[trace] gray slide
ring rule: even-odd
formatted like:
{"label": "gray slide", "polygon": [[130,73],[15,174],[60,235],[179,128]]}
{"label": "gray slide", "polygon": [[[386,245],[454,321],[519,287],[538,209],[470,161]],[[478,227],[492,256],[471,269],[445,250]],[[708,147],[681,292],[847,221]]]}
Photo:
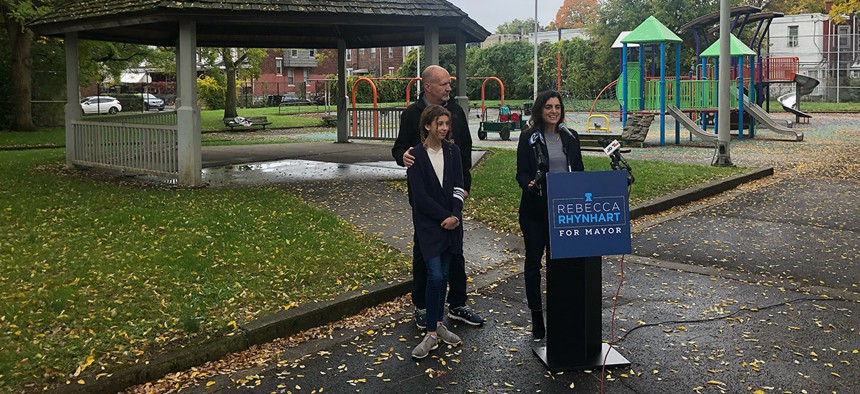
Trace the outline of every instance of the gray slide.
{"label": "gray slide", "polygon": [[744,96],[744,111],[747,112],[758,122],[765,125],[771,131],[782,134],[791,135],[795,137],[797,141],[803,141],[803,132],[786,127],[779,124],[762,108],[755,104],[750,102],[746,96]]}
{"label": "gray slide", "polygon": [[709,133],[704,130],[677,107],[673,105],[668,105],[667,108],[670,114],[683,125],[687,129],[701,138],[707,141],[713,141],[717,139],[717,135],[715,134]]}

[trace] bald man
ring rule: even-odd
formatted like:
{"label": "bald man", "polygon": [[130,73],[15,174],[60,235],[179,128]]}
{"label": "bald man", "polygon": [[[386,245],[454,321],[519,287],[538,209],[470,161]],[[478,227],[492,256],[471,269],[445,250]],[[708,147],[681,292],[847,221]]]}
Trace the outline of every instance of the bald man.
{"label": "bald man", "polygon": [[[414,162],[414,158],[411,154],[411,149],[420,142],[419,122],[421,114],[428,105],[434,104],[442,106],[452,113],[451,129],[453,139],[461,152],[464,183],[467,198],[470,191],[471,179],[470,175],[472,142],[465,112],[451,98],[451,78],[448,71],[438,65],[431,65],[422,72],[422,94],[417,101],[408,106],[402,115],[398,136],[392,149],[392,154],[399,166],[410,167]],[[467,306],[465,263],[463,255],[454,255],[449,271],[448,314],[449,318],[474,326],[481,326],[484,320]],[[425,262],[413,232],[413,283],[412,300],[415,308],[414,312],[416,326],[422,330],[426,328],[426,306],[425,299],[427,274]],[[412,204],[411,189],[409,202]]]}

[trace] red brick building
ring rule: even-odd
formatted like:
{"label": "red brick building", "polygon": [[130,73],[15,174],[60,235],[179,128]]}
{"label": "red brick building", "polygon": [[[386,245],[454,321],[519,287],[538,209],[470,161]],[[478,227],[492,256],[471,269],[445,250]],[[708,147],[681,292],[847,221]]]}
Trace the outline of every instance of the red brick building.
{"label": "red brick building", "polygon": [[[332,49],[268,49],[269,56],[262,64],[260,77],[253,81],[253,87],[249,87],[254,96],[282,95],[293,91],[299,97],[311,97],[324,93],[324,79],[337,73],[337,51]],[[402,64],[408,47],[382,47],[373,48],[347,49],[346,54],[347,75],[364,75],[372,77],[394,74]]]}

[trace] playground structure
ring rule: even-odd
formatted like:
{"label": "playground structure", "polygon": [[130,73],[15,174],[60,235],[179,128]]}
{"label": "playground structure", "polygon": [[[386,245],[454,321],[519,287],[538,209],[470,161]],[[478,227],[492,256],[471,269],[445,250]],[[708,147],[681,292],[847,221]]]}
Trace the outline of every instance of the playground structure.
{"label": "playground structure", "polygon": [[[652,16],[631,32],[623,32],[615,42],[621,44],[622,76],[603,90],[615,85],[625,131],[622,138],[642,143],[644,136],[636,122],[650,118],[639,115],[660,116],[660,145],[665,145],[665,126],[666,114],[675,118],[675,144],[680,143],[680,125],[690,131],[690,140],[695,136],[706,141],[715,141],[717,124],[714,124],[714,132],[708,132],[709,119],[716,119],[718,93],[717,67],[708,63],[709,58],[718,57],[719,41],[710,43],[709,37],[715,32],[713,26],[719,21],[719,12],[695,19],[680,28],[693,31],[696,43],[696,65],[692,67],[695,71],[686,76],[681,74],[680,51],[681,39]],[[761,13],[758,7],[745,6],[732,8],[732,80],[737,81],[737,89],[731,90],[731,100],[736,103],[732,113],[736,121],[739,139],[744,139],[744,129],[749,129],[748,138],[755,136],[757,122],[774,132],[792,136],[795,141],[801,141],[804,133],[790,128],[791,123],[784,125],[771,117],[760,105],[769,99],[769,85],[776,83],[796,83],[798,94],[780,96],[779,100],[787,111],[796,115],[799,124],[801,118],[808,119],[812,117],[796,109],[797,95],[809,94],[817,85],[817,80],[797,74],[798,62],[796,57],[786,58],[762,57],[761,46],[773,18],[782,17],[781,13]],[[675,76],[666,76],[666,44],[675,44]],[[749,43],[758,49],[753,50],[736,38],[747,25],[756,27]],[[638,47],[637,61],[629,61],[628,47]],[[635,116],[633,125],[628,125],[627,117],[631,112]],[[705,51],[701,51],[702,43],[711,45]],[[744,58],[751,58],[745,65]]]}

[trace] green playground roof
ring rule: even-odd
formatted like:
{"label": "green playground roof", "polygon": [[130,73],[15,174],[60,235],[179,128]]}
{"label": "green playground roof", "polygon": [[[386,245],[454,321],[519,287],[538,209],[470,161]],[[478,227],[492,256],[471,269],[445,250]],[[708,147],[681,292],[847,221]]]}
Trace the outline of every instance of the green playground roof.
{"label": "green playground roof", "polygon": [[669,29],[653,16],[650,16],[625,37],[620,41],[625,44],[635,43],[639,44],[669,42],[682,42],[681,38]]}
{"label": "green playground roof", "polygon": [[[730,34],[730,56],[743,56],[756,55],[756,52],[751,49],[737,38],[734,34]],[[701,57],[719,57],[720,40],[716,40],[712,45],[702,52]]]}

